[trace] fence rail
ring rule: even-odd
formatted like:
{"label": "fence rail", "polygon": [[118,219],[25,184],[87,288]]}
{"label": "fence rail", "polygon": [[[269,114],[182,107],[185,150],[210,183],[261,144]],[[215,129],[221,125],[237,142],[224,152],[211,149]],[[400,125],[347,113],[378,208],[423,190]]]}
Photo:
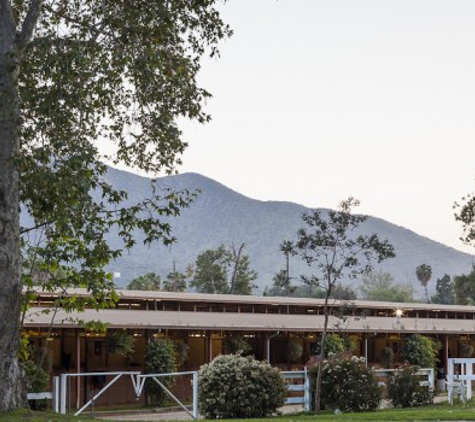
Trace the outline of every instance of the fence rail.
{"label": "fence rail", "polygon": [[302,382],[298,384],[287,384],[287,390],[290,392],[300,392],[304,395],[292,396],[286,398],[285,404],[303,404],[306,411],[310,411],[310,381],[308,372],[306,367],[303,371],[281,371],[280,373],[283,379],[286,381],[300,380]]}

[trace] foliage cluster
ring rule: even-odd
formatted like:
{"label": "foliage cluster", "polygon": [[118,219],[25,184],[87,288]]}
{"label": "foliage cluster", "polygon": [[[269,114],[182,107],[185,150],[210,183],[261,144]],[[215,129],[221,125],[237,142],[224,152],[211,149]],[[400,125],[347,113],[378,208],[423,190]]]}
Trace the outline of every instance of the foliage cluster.
{"label": "foliage cluster", "polygon": [[398,370],[389,378],[387,386],[387,395],[393,407],[399,408],[412,407],[430,404],[433,403],[434,393],[429,386],[423,386],[420,384],[421,378],[416,374],[420,367],[414,366],[409,366]]}
{"label": "foliage cluster", "polygon": [[153,272],[149,272],[135,278],[127,285],[127,289],[132,290],[155,291],[160,290],[161,286],[161,277]]}
{"label": "foliage cluster", "polygon": [[[177,353],[174,343],[168,339],[157,339],[147,344],[145,354],[145,373],[162,373],[177,372]],[[148,379],[146,383],[146,393],[150,403],[157,406],[161,406],[164,402],[166,396],[164,391],[155,381]],[[168,388],[172,387],[176,379],[172,377],[164,377],[159,381]]]}
{"label": "foliage cluster", "polygon": [[454,277],[454,287],[455,299],[457,304],[466,305],[475,305],[475,265],[474,263],[472,270],[469,274],[465,274],[459,275]]}
{"label": "foliage cluster", "polygon": [[[324,353],[323,354],[325,358],[333,356],[341,353],[351,348],[350,342],[339,334],[335,333],[328,333],[326,337]],[[318,356],[321,354],[320,348],[321,342],[317,340],[315,344],[314,354]]]}
{"label": "foliage cluster", "polygon": [[359,290],[360,290],[362,298],[367,300],[399,302],[412,302],[415,291],[410,283],[400,284],[396,284],[391,274],[380,270],[378,271],[374,271],[362,277],[362,283]]}
{"label": "foliage cluster", "polygon": [[[341,353],[331,357],[324,361],[322,368],[322,377],[321,406],[325,409],[338,409],[342,411],[359,411],[374,410],[378,407],[382,397],[382,391],[372,370],[366,367],[364,358],[359,358],[348,353]],[[310,371],[313,381],[316,377],[316,366],[312,366]]]}
{"label": "foliage cluster", "polygon": [[115,353],[124,356],[131,356],[135,349],[134,341],[134,337],[125,331],[113,331],[108,333],[105,340],[108,353]]}
{"label": "foliage cluster", "polygon": [[[24,372],[27,387],[27,391],[31,393],[38,393],[47,391],[47,389],[50,379],[50,375],[52,368],[52,356],[51,352],[46,346],[40,347],[28,344],[28,340],[25,337],[22,342],[24,349],[20,358],[21,366]],[[29,400],[29,405],[32,410],[45,410],[48,405],[48,401],[45,399]]]}
{"label": "foliage cluster", "polygon": [[248,255],[243,254],[244,242],[237,250],[233,245],[229,249],[222,245],[216,250],[207,250],[198,255],[195,265],[193,277],[190,283],[190,287],[194,287],[199,293],[235,294],[250,295],[255,287],[254,282],[257,278],[257,273],[250,268],[250,260]]}
{"label": "foliage cluster", "polygon": [[414,334],[406,338],[400,350],[400,354],[403,360],[413,365],[416,365],[422,368],[434,368],[439,361],[438,354],[441,346],[439,342],[426,336],[418,334]]}
{"label": "foliage cluster", "polygon": [[215,419],[229,418],[234,419],[265,417],[276,413],[278,408],[284,404],[286,393],[285,384],[277,369],[262,361],[258,361],[252,357],[245,357],[238,355],[220,355],[210,363],[202,366],[199,372],[199,387],[200,411],[206,418]]}
{"label": "foliage cluster", "polygon": [[[330,313],[329,299],[334,288],[345,279],[353,280],[372,271],[374,262],[379,262],[395,256],[394,247],[386,240],[380,240],[377,234],[365,235],[358,232],[358,228],[366,221],[367,217],[353,214],[353,209],[361,204],[357,199],[350,197],[341,203],[338,211],[331,210],[326,212],[316,211],[302,214],[302,219],[306,226],[298,229],[296,241],[286,241],[281,245],[281,249],[289,250],[291,254],[298,255],[312,270],[312,274],[308,276],[302,276],[302,281],[308,285],[321,288],[325,291],[324,302],[324,317],[320,351],[324,351]],[[315,391],[315,410],[319,411],[321,407],[322,359],[317,361],[317,373]]]}
{"label": "foliage cluster", "polygon": [[[21,365],[23,370],[26,377],[28,392],[37,393],[46,391],[49,381],[49,374],[45,371],[32,360],[29,360],[21,363]],[[47,407],[47,402],[44,398],[40,400],[29,400],[29,405],[32,410],[45,410]]]}
{"label": "foliage cluster", "polygon": [[428,291],[427,287],[432,275],[432,269],[430,265],[426,264],[422,264],[417,267],[415,271],[417,279],[419,280],[421,284],[424,288],[427,301],[428,303],[429,301]]}
{"label": "foliage cluster", "polygon": [[436,289],[435,293],[431,298],[431,303],[446,304],[455,304],[454,282],[448,274],[444,274],[444,276],[436,281]]}
{"label": "foliage cluster", "polygon": [[244,356],[250,354],[252,351],[252,347],[241,334],[233,334],[225,337],[224,343],[224,350],[225,354],[236,354],[238,353]]}

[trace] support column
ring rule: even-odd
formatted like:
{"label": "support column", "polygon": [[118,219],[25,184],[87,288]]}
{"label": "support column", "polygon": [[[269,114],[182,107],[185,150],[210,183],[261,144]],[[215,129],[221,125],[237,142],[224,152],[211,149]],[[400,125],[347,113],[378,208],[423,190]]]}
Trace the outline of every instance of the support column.
{"label": "support column", "polygon": [[449,350],[449,336],[450,335],[446,334],[445,339],[445,343],[444,348],[445,346],[445,354],[444,371],[446,378],[448,374],[448,368]]}
{"label": "support column", "polygon": [[[81,338],[80,340],[79,330],[75,330],[76,350],[76,373],[80,373],[81,371]],[[80,408],[80,401],[81,381],[81,377],[77,376],[76,379],[76,408]]]}
{"label": "support column", "polygon": [[265,342],[265,356],[266,360],[270,363],[270,335],[266,335]]}
{"label": "support column", "polygon": [[212,361],[213,353],[212,336],[212,332],[207,332],[206,336],[207,342],[207,352],[208,350],[207,357],[207,362],[211,362]]}
{"label": "support column", "polygon": [[364,338],[364,350],[365,364],[367,368],[368,366],[368,338],[366,335]]}

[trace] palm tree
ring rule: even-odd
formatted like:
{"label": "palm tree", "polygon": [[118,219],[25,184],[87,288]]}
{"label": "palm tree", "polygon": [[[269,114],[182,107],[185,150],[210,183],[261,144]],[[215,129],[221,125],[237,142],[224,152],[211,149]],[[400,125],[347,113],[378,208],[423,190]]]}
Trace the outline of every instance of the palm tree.
{"label": "palm tree", "polygon": [[432,269],[430,265],[426,264],[420,264],[416,269],[416,275],[422,286],[424,287],[427,300],[429,303],[429,299],[427,287],[428,283],[431,278],[432,274]]}

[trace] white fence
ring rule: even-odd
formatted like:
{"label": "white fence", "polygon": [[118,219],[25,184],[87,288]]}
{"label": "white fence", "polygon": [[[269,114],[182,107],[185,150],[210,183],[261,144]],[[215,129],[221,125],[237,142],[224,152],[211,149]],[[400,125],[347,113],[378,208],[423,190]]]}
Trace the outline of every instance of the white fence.
{"label": "white fence", "polygon": [[306,411],[310,411],[310,382],[308,372],[306,367],[303,371],[281,371],[280,373],[282,377],[285,381],[292,381],[296,380],[301,381],[297,384],[291,383],[287,383],[287,388],[289,392],[301,392],[303,395],[296,396],[292,395],[292,396],[286,398],[285,404],[302,404]]}
{"label": "white fence", "polygon": [[[70,378],[85,377],[104,376],[114,377],[108,382],[85,404],[73,415],[76,416],[80,414],[88,407],[93,407],[97,399],[123,376],[129,376],[135,393],[138,399],[142,394],[146,379],[152,379],[195,420],[198,416],[198,380],[197,371],[154,374],[143,374],[138,371],[119,371],[115,372],[99,372],[71,373],[61,374],[60,388],[57,388],[60,398],[60,402],[59,413],[63,414],[67,414],[68,392],[68,386]],[[160,381],[160,378],[181,376],[184,375],[192,375],[193,401],[192,412],[190,412],[186,406]],[[58,412],[58,408],[53,410]],[[55,400],[58,401],[57,395]]]}
{"label": "white fence", "polygon": [[[435,387],[435,372],[433,368],[422,368],[415,374],[424,378],[420,383],[422,385],[429,386],[432,391]],[[379,385],[387,385],[385,380],[399,370],[397,369],[378,369],[373,371],[378,378],[380,378]]]}
{"label": "white fence", "polygon": [[[143,391],[146,380],[151,379],[157,383],[167,394],[195,420],[198,418],[198,371],[193,371],[157,374],[143,374],[138,371],[118,371],[114,372],[96,372],[74,373],[67,373],[53,379],[53,392],[31,393],[28,396],[29,399],[40,399],[47,398],[53,400],[53,411],[57,413],[66,414],[68,410],[69,388],[70,380],[74,378],[79,378],[101,376],[113,377],[104,386],[91,397],[89,401],[76,411],[75,416],[79,415],[89,407],[92,408],[97,400],[122,377],[130,377],[133,388],[137,398],[140,398]],[[299,371],[280,371],[282,377],[286,382],[289,395],[286,399],[285,404],[302,404],[305,411],[310,411],[310,381],[307,369]],[[192,378],[193,399],[191,412],[161,381],[164,377],[173,377],[191,374]]]}
{"label": "white fence", "polygon": [[475,381],[475,376],[474,372],[475,360],[474,358],[448,358],[448,366],[447,383],[452,384],[455,382],[460,382],[464,384],[466,397],[467,399],[471,399],[472,395],[472,382]]}
{"label": "white fence", "polygon": [[55,376],[54,375],[53,380],[52,391],[45,392],[31,393],[27,393],[27,400],[40,400],[47,399],[52,400],[52,409],[54,413],[59,413],[59,377]]}

